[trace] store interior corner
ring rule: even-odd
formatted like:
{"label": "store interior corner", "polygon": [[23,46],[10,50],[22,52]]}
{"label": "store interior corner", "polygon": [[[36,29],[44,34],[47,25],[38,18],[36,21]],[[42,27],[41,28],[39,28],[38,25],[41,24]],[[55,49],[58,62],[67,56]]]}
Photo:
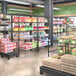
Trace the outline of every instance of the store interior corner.
{"label": "store interior corner", "polygon": [[0,76],[76,76],[76,1],[74,0],[0,0]]}

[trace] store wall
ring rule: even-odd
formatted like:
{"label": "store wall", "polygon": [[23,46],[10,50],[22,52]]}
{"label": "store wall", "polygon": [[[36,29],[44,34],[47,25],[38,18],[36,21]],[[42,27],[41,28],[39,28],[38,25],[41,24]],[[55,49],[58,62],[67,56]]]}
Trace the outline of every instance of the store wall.
{"label": "store wall", "polygon": [[32,13],[35,15],[44,15],[44,8],[39,8],[37,9],[33,9],[34,12]]}
{"label": "store wall", "polygon": [[[56,7],[61,9],[59,10],[54,10],[54,15],[67,15],[76,14],[76,5],[70,5],[68,6],[64,6],[58,7]],[[33,14],[36,15],[44,15],[44,9],[43,8],[39,8],[37,9],[33,9]],[[31,14],[28,12],[16,11],[14,11],[8,10],[8,13],[13,13],[26,14]],[[17,9],[19,9],[18,7]],[[1,9],[0,11],[1,13]],[[9,8],[10,8],[10,7],[9,6]],[[21,9],[22,9],[22,8],[21,7]],[[23,9],[24,11],[24,8]]]}
{"label": "store wall", "polygon": [[62,6],[57,8],[61,8],[60,9],[59,11],[54,11],[54,14],[57,15],[69,15],[76,14],[76,5],[71,5],[67,6]]}
{"label": "store wall", "polygon": [[[54,10],[54,15],[69,15],[76,14],[76,5],[70,5],[68,6],[64,6],[58,7],[56,7],[61,9],[59,10]],[[42,8],[38,9],[34,9],[34,13],[32,14],[39,14],[44,15],[44,9]]]}

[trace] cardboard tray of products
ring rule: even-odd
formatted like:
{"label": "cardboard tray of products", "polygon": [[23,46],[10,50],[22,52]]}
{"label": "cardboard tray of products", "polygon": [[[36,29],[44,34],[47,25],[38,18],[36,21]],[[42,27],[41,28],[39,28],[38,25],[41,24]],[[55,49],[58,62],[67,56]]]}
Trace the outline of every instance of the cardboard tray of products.
{"label": "cardboard tray of products", "polygon": [[71,74],[76,75],[76,68],[69,66],[65,65],[61,65],[61,71],[66,72]]}
{"label": "cardboard tray of products", "polygon": [[45,59],[42,61],[42,65],[47,67],[52,68],[58,70],[60,70],[60,63],[61,65],[60,59],[57,59],[49,57],[50,58]]}
{"label": "cardboard tray of products", "polygon": [[61,62],[68,63],[69,64],[76,65],[76,56],[70,55],[65,55],[61,57]]}

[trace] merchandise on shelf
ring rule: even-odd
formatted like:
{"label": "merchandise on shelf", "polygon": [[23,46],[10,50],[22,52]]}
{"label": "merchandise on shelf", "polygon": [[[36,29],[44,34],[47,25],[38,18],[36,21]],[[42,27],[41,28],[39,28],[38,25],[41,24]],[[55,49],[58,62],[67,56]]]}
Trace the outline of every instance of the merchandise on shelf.
{"label": "merchandise on shelf", "polygon": [[[17,17],[17,16],[15,16],[13,17],[13,22],[18,22],[19,21],[19,22],[22,22],[22,23],[19,24],[20,26],[18,26],[18,23],[15,23],[13,24],[15,26],[13,28],[14,31],[29,31],[29,30],[37,30],[37,29],[49,29],[49,27],[45,26],[45,22],[47,22],[47,20],[45,18],[41,17],[39,18],[39,22],[43,22],[43,23],[34,23],[34,22],[37,22],[37,18],[36,17]],[[23,22],[26,22],[26,23],[23,23]],[[26,19],[27,19],[27,22]],[[39,26],[37,27],[37,26]],[[29,23],[28,22],[29,22]],[[31,22],[32,22],[32,23]],[[30,23],[31,23],[31,24]],[[19,30],[18,30],[19,29]]]}
{"label": "merchandise on shelf", "polygon": [[17,21],[22,22],[37,22],[37,18],[35,17],[31,17],[25,16],[27,17],[23,16],[19,17],[18,16],[14,16],[13,18],[13,22],[19,22]]}
{"label": "merchandise on shelf", "polygon": [[[34,42],[25,42],[21,44],[20,43],[20,48],[25,50],[29,50],[35,48],[37,48],[37,41],[32,41]],[[39,41],[39,47],[41,47],[41,43]]]}
{"label": "merchandise on shelf", "polygon": [[71,50],[71,54],[76,56],[76,48],[74,48]]}
{"label": "merchandise on shelf", "polygon": [[14,51],[12,50],[16,48],[16,43],[15,42],[11,42],[9,38],[4,38],[0,39],[0,52],[5,53],[13,52]]}
{"label": "merchandise on shelf", "polygon": [[[21,38],[24,42],[25,41],[21,46],[20,44],[20,48],[26,50],[27,50],[39,47],[47,45],[46,44],[46,42],[48,43],[48,41],[47,41],[43,41],[37,40],[37,37],[44,37],[49,35],[47,34],[43,31],[40,31],[40,30],[45,29],[49,29],[49,27],[44,25],[46,25],[46,22],[48,22],[46,18],[42,17],[35,17],[23,16],[18,17],[20,16],[14,16],[13,19],[14,24],[13,25],[13,30],[16,31],[21,31],[19,32],[15,32],[13,33],[13,37],[14,39],[18,39],[18,36],[20,40]],[[38,33],[37,29],[39,29],[39,34]],[[36,39],[34,38],[32,37],[36,37]],[[24,31],[25,31],[25,32],[21,32]],[[26,31],[31,31],[29,32]],[[38,18],[38,20],[36,19]]]}
{"label": "merchandise on shelf", "polygon": [[73,24],[73,20],[68,18],[67,19],[65,18],[61,18],[63,19],[59,18],[55,18],[57,19],[54,18],[54,21],[53,24]]}
{"label": "merchandise on shelf", "polygon": [[58,37],[58,42],[63,43],[68,43],[70,39],[70,36],[64,35],[66,36],[62,36]]}
{"label": "merchandise on shelf", "polygon": [[41,45],[42,46],[47,46],[48,44],[48,40],[49,42],[49,46],[51,44],[49,39],[47,38],[42,38],[40,39]]}
{"label": "merchandise on shelf", "polygon": [[65,54],[65,47],[58,47],[58,53],[61,54]]}
{"label": "merchandise on shelf", "polygon": [[33,37],[37,37],[38,34],[38,37],[45,37],[49,35],[44,32],[46,31],[39,31],[39,34],[36,30],[34,33],[33,31]]}
{"label": "merchandise on shelf", "polygon": [[76,44],[76,37],[72,37],[70,40],[70,44]]}
{"label": "merchandise on shelf", "polygon": [[20,45],[20,48],[26,50],[32,49],[32,43],[30,42],[24,42],[24,44]]}
{"label": "merchandise on shelf", "polygon": [[13,31],[18,31],[18,24],[15,24],[13,28]]}
{"label": "merchandise on shelf", "polygon": [[[29,34],[31,33],[29,32],[25,32],[23,33],[24,32],[20,33],[19,34],[19,39],[33,39],[33,36]],[[16,32],[14,32],[13,35],[14,39],[18,39],[18,33]]]}
{"label": "merchandise on shelf", "polygon": [[[33,41],[32,44],[33,48],[36,48],[37,46],[37,41]],[[41,43],[42,42],[38,41],[39,45],[38,43],[39,47],[41,47]]]}
{"label": "merchandise on shelf", "polygon": [[23,25],[22,24],[19,28],[21,29],[18,31],[25,31],[25,26]]}
{"label": "merchandise on shelf", "polygon": [[4,16],[1,12],[0,14],[0,18],[3,18]]}
{"label": "merchandise on shelf", "polygon": [[[76,41],[76,36],[74,35],[70,35],[66,36],[63,36],[59,38],[61,39],[57,41],[60,43],[62,43],[66,45],[63,47],[59,46],[58,47],[59,54],[68,54],[76,55],[75,47]],[[64,48],[64,51],[63,49]],[[64,53],[64,52],[65,52],[66,53]]]}
{"label": "merchandise on shelf", "polygon": [[0,38],[3,38],[3,33],[0,33]]}
{"label": "merchandise on shelf", "polygon": [[[9,29],[9,27],[7,26],[0,26],[0,31],[4,31]],[[5,27],[6,27],[6,28],[5,29]]]}
{"label": "merchandise on shelf", "polygon": [[15,32],[13,34],[13,39],[18,39],[18,34],[19,33]]}

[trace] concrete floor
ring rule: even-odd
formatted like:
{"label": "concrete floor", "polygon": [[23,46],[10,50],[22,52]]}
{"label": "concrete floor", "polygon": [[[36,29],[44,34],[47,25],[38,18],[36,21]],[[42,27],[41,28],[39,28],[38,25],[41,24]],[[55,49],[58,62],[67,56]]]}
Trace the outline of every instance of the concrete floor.
{"label": "concrete floor", "polygon": [[[19,58],[15,58],[15,57],[10,59],[10,60],[5,59],[7,58],[0,58],[0,76],[41,76],[40,74],[39,73],[39,66],[43,65],[42,64],[42,59],[46,58],[47,56],[48,58],[47,54],[48,56],[47,52],[47,48],[42,49],[44,48],[42,48],[40,52],[32,51],[23,51],[20,56]],[[42,76],[49,76],[50,75],[44,74]]]}

